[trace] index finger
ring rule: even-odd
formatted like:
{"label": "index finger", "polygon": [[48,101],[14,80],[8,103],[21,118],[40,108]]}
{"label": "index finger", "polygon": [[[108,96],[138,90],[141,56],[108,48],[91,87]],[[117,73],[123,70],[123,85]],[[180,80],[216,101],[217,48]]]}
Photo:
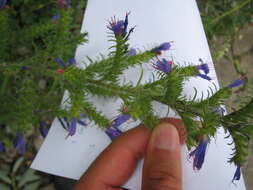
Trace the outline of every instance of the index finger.
{"label": "index finger", "polygon": [[150,135],[150,131],[143,126],[139,126],[127,132],[122,135],[112,143],[109,147],[104,150],[82,177],[76,186],[74,190],[89,189],[95,190],[112,189],[116,189],[126,182],[133,172],[136,166],[138,161],[144,156],[146,148]]}

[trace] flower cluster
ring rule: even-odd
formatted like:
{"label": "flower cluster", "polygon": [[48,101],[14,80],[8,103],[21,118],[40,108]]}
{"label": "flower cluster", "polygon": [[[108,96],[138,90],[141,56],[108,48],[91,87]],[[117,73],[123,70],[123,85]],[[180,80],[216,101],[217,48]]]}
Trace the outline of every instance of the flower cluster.
{"label": "flower cluster", "polygon": [[[18,153],[20,154],[24,154],[26,150],[26,143],[23,133],[19,132],[17,132],[15,137],[13,141],[13,146],[16,148]],[[2,142],[0,142],[0,153],[2,152],[6,152],[5,144]]]}
{"label": "flower cluster", "polygon": [[[62,59],[58,58],[55,58],[54,61],[60,66],[64,68],[69,67],[67,66],[72,66],[76,64],[76,60],[73,58],[69,59],[69,60],[66,64]],[[56,71],[57,73],[62,74],[64,73],[64,70],[62,68],[58,68]]]}
{"label": "flower cluster", "polygon": [[[156,62],[152,63],[152,64],[155,69],[165,73],[169,73],[172,69],[173,62],[168,60],[164,58],[163,57],[161,61],[157,56],[157,60],[158,59]],[[172,42],[165,42],[156,47],[151,50],[151,52],[153,52],[157,55],[161,55],[163,51],[167,51],[171,49],[172,45]]]}
{"label": "flower cluster", "polygon": [[165,73],[169,73],[172,69],[173,62],[171,61],[169,61],[164,58],[162,60],[158,60],[153,66],[154,68]]}
{"label": "flower cluster", "polygon": [[116,38],[119,37],[128,38],[133,31],[134,29],[134,27],[132,28],[128,31],[128,17],[130,13],[126,13],[125,20],[117,20],[116,17],[111,18],[111,21],[109,21],[109,25],[106,27],[109,29],[113,32]]}
{"label": "flower cluster", "polygon": [[113,120],[111,124],[107,129],[105,132],[110,138],[112,140],[113,140],[122,134],[122,132],[118,127],[130,119],[132,117],[128,114],[124,114],[126,113],[120,115],[115,119]]}
{"label": "flower cluster", "polygon": [[53,60],[57,63],[58,63],[59,66],[66,67],[71,66],[76,64],[76,62],[75,58],[68,59],[70,60],[66,63],[61,59],[60,58],[56,58]]}

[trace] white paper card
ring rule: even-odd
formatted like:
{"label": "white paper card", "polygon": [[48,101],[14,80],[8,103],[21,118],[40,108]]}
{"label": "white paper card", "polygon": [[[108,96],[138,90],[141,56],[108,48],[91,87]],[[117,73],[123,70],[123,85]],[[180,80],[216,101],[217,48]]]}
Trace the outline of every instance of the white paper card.
{"label": "white paper card", "polygon": [[[108,0],[104,1],[98,0],[89,0],[83,24],[82,31],[87,31],[89,34],[89,43],[83,46],[78,47],[76,54],[77,61],[81,62],[87,54],[89,57],[96,58],[100,53],[107,55],[109,45],[107,41],[108,30],[106,29],[107,20],[114,16],[124,19],[125,13],[131,11],[129,18],[131,26],[137,26],[135,31],[131,37],[130,43],[133,48],[149,49],[163,42],[174,41],[172,50],[165,56],[173,59],[177,62],[184,64],[188,63],[199,64],[198,59],[201,58],[209,63],[209,66],[212,68],[210,76],[214,79],[213,82],[218,86],[217,78],[215,72],[206,38],[201,21],[199,13],[195,0]],[[86,128],[79,126],[76,135],[66,139],[67,133],[61,126],[56,118],[44,142],[31,167],[37,170],[64,177],[75,179],[79,179],[89,166],[105,147],[109,145],[111,141],[107,135],[92,123]],[[183,190],[211,190],[215,189],[230,190],[245,190],[244,182],[242,178],[235,186],[231,182],[236,169],[234,165],[230,165],[226,162],[230,156],[231,150],[227,143],[231,142],[231,139],[224,139],[224,131],[220,129],[208,148],[205,162],[202,169],[199,172],[193,171],[192,164],[185,146],[182,148],[183,182]],[[121,102],[120,100],[103,100],[91,97],[91,99],[98,108],[108,117],[112,119],[118,114],[118,110]],[[203,91],[205,95],[209,86],[214,87],[211,83],[199,78],[194,78],[185,84],[184,94],[191,97],[194,93],[193,87],[197,87],[198,91]],[[123,186],[132,190],[141,190],[141,174],[143,161],[140,162],[132,178]],[[136,68],[126,72],[122,78],[122,82],[127,81],[130,79],[135,83],[138,79],[140,74],[141,68]],[[148,82],[152,76],[153,69],[149,63],[142,67],[146,73],[142,82]],[[155,103],[155,109],[158,115],[165,116],[167,111],[166,106]],[[129,121],[121,127],[124,131],[138,124],[138,122]],[[169,114],[176,117],[174,113]],[[65,98],[68,96],[66,92]]]}

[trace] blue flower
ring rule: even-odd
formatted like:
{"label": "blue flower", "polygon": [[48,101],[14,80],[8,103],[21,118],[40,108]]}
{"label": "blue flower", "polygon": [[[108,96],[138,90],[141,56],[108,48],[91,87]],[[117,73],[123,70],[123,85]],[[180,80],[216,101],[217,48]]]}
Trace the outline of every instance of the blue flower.
{"label": "blue flower", "polygon": [[151,50],[152,51],[158,54],[161,54],[161,51],[166,51],[170,49],[171,47],[171,42],[167,42],[163,43],[159,46]]}
{"label": "blue flower", "polygon": [[171,71],[173,62],[172,61],[168,61],[165,59],[161,59],[163,60],[159,60],[155,63],[157,64],[154,64],[154,68],[163,72],[168,73]]}
{"label": "blue flower", "polygon": [[113,121],[111,124],[111,127],[115,127],[116,128],[120,126],[120,125],[124,123],[128,120],[129,120],[131,116],[127,114],[122,114],[119,116],[114,120]]}
{"label": "blue flower", "polygon": [[66,7],[69,8],[71,7],[71,0],[65,0],[66,4]]}
{"label": "blue flower", "polygon": [[47,136],[48,132],[48,130],[46,126],[48,125],[44,122],[40,122],[40,125],[39,130],[42,137],[45,138]]}
{"label": "blue flower", "polygon": [[5,152],[6,151],[4,143],[0,142],[0,152]]}
{"label": "blue flower", "polygon": [[129,56],[133,56],[137,54],[137,53],[136,49],[132,48],[127,52],[128,57]]}
{"label": "blue flower", "polygon": [[66,64],[63,60],[59,58],[55,58],[54,60],[57,64],[58,63],[59,66],[65,67],[70,66],[76,64],[76,60],[73,58],[69,59],[68,63]]}
{"label": "blue flower", "polygon": [[55,58],[54,61],[60,65],[60,66],[65,67],[66,66],[63,60],[59,58]]}
{"label": "blue flower", "polygon": [[55,13],[52,17],[51,19],[54,21],[56,21],[60,19],[60,14],[59,13]]}
{"label": "blue flower", "polygon": [[122,133],[119,129],[112,127],[108,128],[105,132],[110,138],[111,140],[113,140],[122,134]]}
{"label": "blue flower", "polygon": [[232,181],[233,182],[236,180],[240,180],[241,174],[241,170],[240,165],[239,167],[238,165],[233,178]]}
{"label": "blue flower", "polygon": [[0,0],[0,9],[4,8],[7,2],[7,0]]}
{"label": "blue flower", "polygon": [[197,73],[197,76],[202,78],[203,79],[210,81],[213,79],[207,75],[199,73],[198,75]]}
{"label": "blue flower", "polygon": [[85,119],[86,115],[84,114],[80,114],[80,119],[74,118],[69,121],[65,116],[63,119],[62,121],[62,119],[58,117],[58,119],[60,122],[62,126],[62,127],[68,131],[68,136],[72,136],[75,135],[77,127],[77,124],[79,124],[83,126],[87,126],[88,125],[84,119]]}
{"label": "blue flower", "polygon": [[21,70],[25,71],[29,69],[28,68],[27,66],[21,66]]}
{"label": "blue flower", "polygon": [[190,157],[193,157],[193,168],[199,170],[200,170],[204,162],[206,150],[208,142],[207,140],[202,140],[196,148],[197,149],[193,150],[190,154]]}
{"label": "blue flower", "polygon": [[70,58],[68,62],[69,64],[70,65],[75,65],[76,63],[76,62],[75,58],[71,58],[71,60]]}
{"label": "blue flower", "polygon": [[22,133],[18,132],[16,135],[16,136],[13,141],[13,144],[14,146],[17,150],[19,154],[24,154],[26,149],[25,145],[26,143],[24,137]]}
{"label": "blue flower", "polygon": [[80,119],[76,121],[79,122],[77,123],[83,126],[87,126],[88,124],[84,121]]}
{"label": "blue flower", "polygon": [[62,8],[66,8],[64,7],[70,8],[71,6],[71,1],[69,0],[59,0],[57,1],[58,5]]}
{"label": "blue flower", "polygon": [[116,37],[119,36],[126,37],[127,35],[127,39],[129,37],[130,33],[132,33],[134,28],[131,28],[129,32],[127,32],[128,24],[128,17],[130,13],[127,13],[125,17],[125,20],[118,20],[118,22],[114,16],[109,23],[110,24],[106,27],[109,29],[113,32]]}
{"label": "blue flower", "polygon": [[208,64],[204,63],[199,65],[198,64],[197,69],[200,71],[202,71],[207,75],[210,71]]}
{"label": "blue flower", "polygon": [[234,88],[240,86],[244,84],[244,80],[242,79],[238,79],[236,80],[232,83],[229,85],[228,84],[228,88]]}
{"label": "blue flower", "polygon": [[197,74],[197,76],[209,81],[210,81],[213,79],[207,75],[210,71],[209,67],[207,63],[203,63],[205,62],[200,58],[199,60],[201,63],[201,64],[196,66],[197,70],[198,68],[199,74]]}
{"label": "blue flower", "polygon": [[68,136],[72,136],[75,135],[77,127],[77,119],[75,118],[71,120],[68,128]]}

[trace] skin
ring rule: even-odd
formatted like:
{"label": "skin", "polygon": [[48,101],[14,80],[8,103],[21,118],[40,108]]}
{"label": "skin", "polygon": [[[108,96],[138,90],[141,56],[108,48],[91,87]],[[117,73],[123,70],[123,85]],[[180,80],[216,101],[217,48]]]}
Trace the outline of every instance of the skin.
{"label": "skin", "polygon": [[161,120],[161,122],[152,132],[143,126],[137,127],[125,133],[112,142],[111,145],[106,148],[95,161],[77,183],[73,190],[124,190],[121,187],[129,178],[134,171],[138,161],[142,158],[145,157],[142,179],[142,190],[182,190],[182,184],[181,161],[180,146],[184,143],[186,135],[185,130],[180,120],[166,118]]}

